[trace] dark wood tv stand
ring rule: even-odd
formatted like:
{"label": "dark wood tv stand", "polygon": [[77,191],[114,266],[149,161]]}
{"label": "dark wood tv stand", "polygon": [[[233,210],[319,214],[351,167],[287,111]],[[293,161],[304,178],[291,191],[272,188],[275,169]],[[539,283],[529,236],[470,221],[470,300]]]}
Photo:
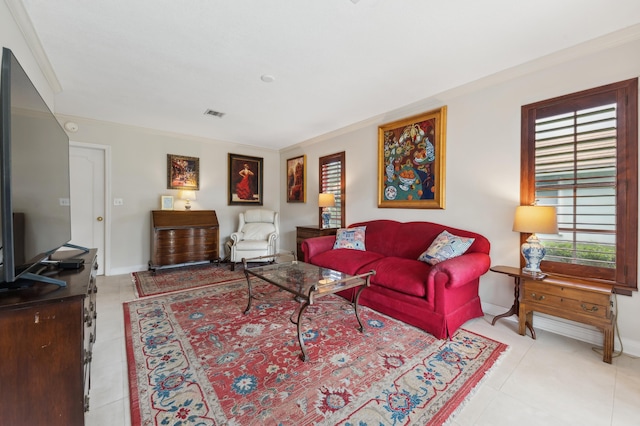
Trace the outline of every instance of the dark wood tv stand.
{"label": "dark wood tv stand", "polygon": [[66,288],[40,282],[34,282],[21,289],[0,291],[0,388],[2,392],[0,399],[0,423],[10,425],[84,425],[84,412],[89,409],[90,370],[93,344],[96,338],[96,298],[97,250],[93,249],[86,253],[75,251],[60,251],[52,256],[52,261],[72,257],[81,257],[86,261],[80,269],[52,270],[49,276],[67,283]]}

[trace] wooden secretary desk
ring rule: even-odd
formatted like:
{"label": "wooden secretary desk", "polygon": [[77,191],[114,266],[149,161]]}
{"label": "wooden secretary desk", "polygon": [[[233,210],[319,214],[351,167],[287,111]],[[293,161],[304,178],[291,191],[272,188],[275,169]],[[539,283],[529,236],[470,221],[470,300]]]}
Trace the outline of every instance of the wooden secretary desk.
{"label": "wooden secretary desk", "polygon": [[165,210],[151,211],[151,258],[148,269],[153,270],[183,264],[202,262],[219,262],[219,226],[216,213],[212,210],[187,210],[181,211]]}

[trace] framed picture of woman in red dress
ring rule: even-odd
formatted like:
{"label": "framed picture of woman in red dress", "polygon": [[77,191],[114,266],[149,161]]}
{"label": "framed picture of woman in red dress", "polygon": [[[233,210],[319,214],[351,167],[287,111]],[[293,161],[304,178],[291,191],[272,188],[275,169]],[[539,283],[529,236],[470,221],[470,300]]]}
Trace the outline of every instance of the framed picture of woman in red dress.
{"label": "framed picture of woman in red dress", "polygon": [[229,184],[228,193],[229,197],[228,202],[229,205],[242,205],[246,204],[263,205],[263,158],[253,157],[228,153]]}

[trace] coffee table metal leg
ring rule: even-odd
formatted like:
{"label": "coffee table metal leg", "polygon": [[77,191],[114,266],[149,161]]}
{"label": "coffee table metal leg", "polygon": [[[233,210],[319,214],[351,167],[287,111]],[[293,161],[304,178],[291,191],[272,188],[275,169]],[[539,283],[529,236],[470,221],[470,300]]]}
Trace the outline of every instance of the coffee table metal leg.
{"label": "coffee table metal leg", "polygon": [[[354,302],[353,302],[355,314],[359,324],[359,331],[362,332],[364,331],[364,327],[359,315],[358,304],[359,299],[360,295],[362,292],[366,287],[367,286],[361,286],[358,290],[355,297]],[[367,280],[369,279],[367,276]]]}
{"label": "coffee table metal leg", "polygon": [[297,320],[297,327],[298,339],[302,352],[301,358],[303,362],[307,360],[308,357],[304,343],[302,332],[302,317],[304,312],[310,303],[306,302],[300,307]]}
{"label": "coffee table metal leg", "polygon": [[246,314],[250,311],[251,307],[252,299],[252,291],[251,280],[245,268],[245,275],[247,280],[248,288],[248,303],[246,308],[244,312],[244,314]]}

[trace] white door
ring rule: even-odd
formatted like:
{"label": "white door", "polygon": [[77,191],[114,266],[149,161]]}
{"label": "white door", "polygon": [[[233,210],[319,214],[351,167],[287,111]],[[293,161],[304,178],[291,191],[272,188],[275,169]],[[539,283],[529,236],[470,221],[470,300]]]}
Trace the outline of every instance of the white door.
{"label": "white door", "polygon": [[70,147],[70,184],[72,235],[71,244],[88,248],[97,248],[98,275],[104,274],[106,217],[105,200],[106,177],[105,172],[105,151],[102,147],[72,143]]}

